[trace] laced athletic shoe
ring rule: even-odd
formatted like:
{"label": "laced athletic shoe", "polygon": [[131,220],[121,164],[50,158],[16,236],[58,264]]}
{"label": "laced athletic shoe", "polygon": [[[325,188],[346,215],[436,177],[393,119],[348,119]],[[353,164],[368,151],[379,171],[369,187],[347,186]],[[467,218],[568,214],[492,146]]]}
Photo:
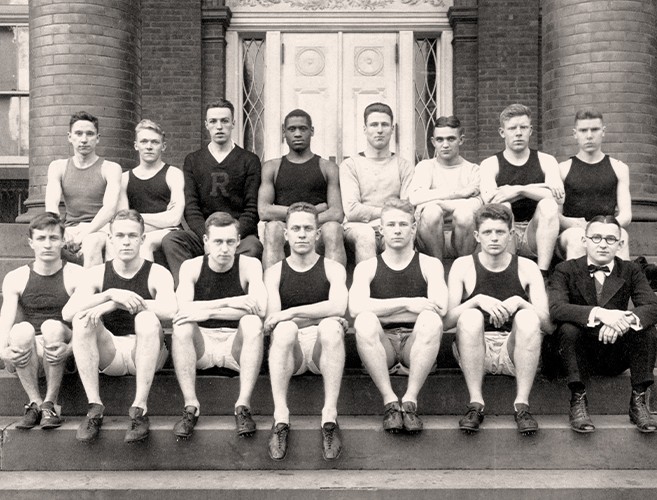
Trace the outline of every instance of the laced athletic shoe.
{"label": "laced athletic shoe", "polygon": [[241,405],[235,408],[235,417],[236,427],[237,433],[239,437],[250,437],[254,435],[256,431],[256,425],[251,415],[250,409],[243,405]]}
{"label": "laced athletic shoe", "polygon": [[473,434],[479,431],[480,425],[484,419],[484,406],[477,402],[472,402],[467,405],[467,409],[465,414],[459,421],[459,429],[465,434]]}
{"label": "laced athletic shoe", "polygon": [[288,423],[281,423],[277,424],[273,423],[270,438],[269,436],[268,449],[270,458],[279,461],[284,459],[287,453],[288,437],[290,427]]}
{"label": "laced athletic shoe", "polygon": [[41,411],[41,421],[40,425],[41,429],[51,429],[56,428],[62,426],[63,420],[58,414],[55,407],[53,402],[49,401],[45,401],[40,407]]}
{"label": "laced athletic shoe", "polygon": [[184,409],[182,418],[174,425],[173,432],[177,438],[186,439],[190,438],[192,436],[194,429],[199,417],[196,415],[197,409],[195,406],[186,406]]}
{"label": "laced athletic shoe", "polygon": [[420,433],[423,429],[423,423],[421,419],[417,413],[417,406],[415,402],[407,401],[402,403],[401,407],[402,411],[403,423],[404,430],[408,433],[412,434],[416,434]]}
{"label": "laced athletic shoe", "polygon": [[401,409],[399,402],[395,401],[385,405],[384,409],[383,428],[386,432],[397,433],[404,429],[404,424]]}
{"label": "laced athletic shoe", "polygon": [[335,460],[340,456],[342,449],[342,440],[340,428],[337,422],[328,422],[323,425],[321,430],[322,436],[322,451],[324,460]]}
{"label": "laced athletic shoe", "polygon": [[635,424],[638,430],[643,433],[652,433],[657,431],[657,422],[650,412],[646,400],[646,392],[639,393],[633,390],[632,393],[629,408],[629,416],[632,423]]}
{"label": "laced athletic shoe", "polygon": [[131,443],[142,441],[148,437],[150,428],[149,417],[144,414],[144,409],[139,407],[132,407],[129,409],[129,413],[131,420],[131,424],[129,429],[128,429],[124,438],[124,442]]}
{"label": "laced athletic shoe", "polygon": [[538,429],[538,425],[536,421],[529,411],[529,406],[525,404],[520,403],[515,405],[515,409],[514,418],[517,424],[518,431],[521,435],[526,436],[532,435],[536,433]]}
{"label": "laced athletic shoe", "polygon": [[102,404],[90,403],[88,408],[88,412],[85,419],[78,428],[76,435],[76,439],[82,442],[92,442],[97,438],[102,425],[103,419],[104,406]]}
{"label": "laced athletic shoe", "polygon": [[36,426],[40,422],[42,415],[40,407],[34,402],[24,405],[24,414],[22,418],[15,426],[16,428],[21,429],[30,429]]}
{"label": "laced athletic shoe", "polygon": [[571,429],[574,431],[580,433],[590,433],[595,431],[595,427],[590,417],[588,410],[588,404],[586,392],[572,394],[570,402],[569,418]]}

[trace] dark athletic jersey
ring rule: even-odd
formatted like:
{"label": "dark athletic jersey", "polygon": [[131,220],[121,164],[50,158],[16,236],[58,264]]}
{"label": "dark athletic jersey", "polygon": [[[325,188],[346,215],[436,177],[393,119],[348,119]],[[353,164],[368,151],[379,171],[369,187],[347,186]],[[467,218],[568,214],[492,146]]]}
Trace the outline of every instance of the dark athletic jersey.
{"label": "dark athletic jersey", "polygon": [[[151,268],[153,263],[145,259],[141,268],[132,278],[126,279],[117,274],[113,266],[112,260],[105,263],[102,291],[114,288],[117,289],[128,290],[134,292],[146,300],[153,299],[148,288],[148,280]],[[103,322],[106,328],[115,336],[123,336],[135,334],[134,323],[135,315],[123,309],[117,309],[107,314],[103,315]]]}
{"label": "dark athletic jersey", "polygon": [[308,270],[301,272],[296,271],[290,267],[286,258],[282,261],[279,291],[281,302],[281,310],[285,310],[293,307],[318,303],[329,299],[330,284],[326,276],[325,264],[323,256],[319,256],[317,262]]}
{"label": "dark athletic jersey", "polygon": [[421,270],[419,258],[419,253],[415,252],[414,256],[406,268],[399,270],[392,269],[386,264],[381,255],[377,255],[377,266],[375,275],[370,284],[370,294],[371,298],[382,299],[406,297],[427,297],[428,290],[426,281]]}
{"label": "dark athletic jersey", "polygon": [[605,155],[601,161],[593,164],[586,163],[575,156],[571,158],[571,167],[564,181],[565,197],[563,208],[563,215],[569,217],[584,217],[587,221],[598,215],[614,215],[617,202],[617,189],[618,179],[610,161],[609,155]]}
{"label": "dark athletic jersey", "polygon": [[274,202],[276,205],[289,206],[296,202],[304,201],[314,205],[327,202],[327,183],[321,170],[320,165],[320,156],[314,155],[311,159],[303,163],[293,163],[288,160],[286,155],[282,158],[275,181],[275,198]]}
{"label": "dark athletic jersey", "polygon": [[170,165],[166,164],[150,179],[143,180],[134,175],[131,169],[129,173],[129,178],[126,190],[129,207],[136,210],[141,213],[156,213],[165,212],[170,201],[171,197],[171,192],[166,180],[166,174]]}
{"label": "dark athletic jersey", "polygon": [[[506,269],[496,272],[491,271],[485,268],[481,263],[479,259],[479,254],[472,255],[476,274],[476,283],[474,288],[469,296],[464,301],[479,294],[485,295],[496,298],[502,301],[513,296],[519,296],[525,300],[529,300],[528,295],[521,283],[518,274],[518,255],[512,255],[511,260]],[[485,327],[486,331],[510,331],[512,327],[513,318],[510,318],[508,322],[498,328],[489,323],[490,317],[488,313],[481,311],[484,315]]]}
{"label": "dark athletic jersey", "polygon": [[17,301],[23,313],[23,319],[33,326],[37,334],[39,334],[41,325],[44,321],[51,319],[63,322],[62,313],[63,308],[70,298],[64,284],[64,267],[66,263],[64,262],[62,268],[52,275],[46,276],[36,273],[33,268],[33,264],[29,264],[29,276],[25,288]]}
{"label": "dark athletic jersey", "polygon": [[[499,172],[497,176],[496,182],[498,186],[509,185],[526,185],[545,182],[545,176],[541,168],[537,150],[530,150],[530,154],[526,163],[519,166],[509,163],[501,152],[496,155],[499,166]],[[527,222],[531,220],[534,215],[538,201],[527,198],[522,198],[511,203],[511,206],[515,222]]]}
{"label": "dark athletic jersey", "polygon": [[[207,301],[232,297],[246,295],[246,291],[242,288],[239,271],[239,259],[240,255],[236,253],[232,267],[227,272],[215,272],[209,266],[207,254],[204,256],[200,274],[194,288],[195,293],[194,300],[203,301]],[[239,324],[239,320],[211,319],[198,323],[198,326],[205,328],[237,328]]]}

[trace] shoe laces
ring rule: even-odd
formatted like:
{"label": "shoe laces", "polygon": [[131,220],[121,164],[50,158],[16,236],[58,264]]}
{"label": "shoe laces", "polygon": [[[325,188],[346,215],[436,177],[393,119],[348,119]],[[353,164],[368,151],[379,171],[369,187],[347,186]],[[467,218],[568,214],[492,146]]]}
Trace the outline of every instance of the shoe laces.
{"label": "shoe laces", "polygon": [[101,420],[100,417],[88,417],[87,424],[87,429],[89,430],[94,428],[98,426],[99,425]]}
{"label": "shoe laces", "polygon": [[402,411],[401,410],[399,406],[394,404],[391,404],[386,406],[385,411],[385,417],[387,417],[392,415],[396,413],[400,413]]}
{"label": "shoe laces", "polygon": [[47,419],[54,418],[58,417],[57,416],[56,412],[52,409],[46,407],[41,409],[42,414],[42,418]]}
{"label": "shoe laces", "polygon": [[275,433],[277,437],[278,445],[280,447],[282,446],[287,436],[289,427],[288,426],[280,424],[276,426]]}
{"label": "shoe laces", "polygon": [[646,402],[646,393],[645,392],[641,393],[636,393],[633,395],[635,402],[635,407],[638,414],[640,418],[651,418],[651,415],[648,409]]}
{"label": "shoe laces", "polygon": [[187,423],[192,423],[193,421],[195,416],[195,412],[191,412],[186,410],[183,410],[183,420]]}
{"label": "shoe laces", "polygon": [[334,435],[336,427],[335,425],[325,425],[323,428],[323,432],[326,443],[329,449],[330,447],[331,449],[333,443]]}
{"label": "shoe laces", "polygon": [[471,420],[479,419],[481,414],[481,411],[477,408],[473,406],[469,406],[465,416],[466,419]]}

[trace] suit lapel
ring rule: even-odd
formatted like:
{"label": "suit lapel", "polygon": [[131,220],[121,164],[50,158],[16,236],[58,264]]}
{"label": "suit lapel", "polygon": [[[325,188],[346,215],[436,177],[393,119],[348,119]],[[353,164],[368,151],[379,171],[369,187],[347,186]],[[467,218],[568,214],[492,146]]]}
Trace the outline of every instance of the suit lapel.
{"label": "suit lapel", "polygon": [[602,290],[599,303],[600,306],[604,307],[624,285],[625,281],[621,276],[620,261],[616,259],[614,268],[609,276],[605,279]]}
{"label": "suit lapel", "polygon": [[588,305],[598,305],[597,296],[593,279],[590,275],[587,268],[587,263],[586,256],[579,258],[576,262],[576,285],[582,295],[586,301]]}

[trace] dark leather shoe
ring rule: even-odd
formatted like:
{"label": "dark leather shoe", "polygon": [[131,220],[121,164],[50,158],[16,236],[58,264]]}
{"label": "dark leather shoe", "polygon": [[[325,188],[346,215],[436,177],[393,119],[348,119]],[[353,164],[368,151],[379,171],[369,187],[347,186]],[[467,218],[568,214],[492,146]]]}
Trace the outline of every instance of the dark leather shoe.
{"label": "dark leather shoe", "polygon": [[569,418],[571,429],[574,431],[580,433],[591,433],[595,431],[595,427],[590,417],[588,410],[588,404],[586,392],[572,394],[570,402]]}
{"label": "dark leather shoe", "polygon": [[646,392],[639,393],[633,390],[630,402],[629,411],[629,416],[632,423],[635,424],[638,430],[643,433],[652,433],[657,431],[657,422],[650,412],[646,400]]}
{"label": "dark leather shoe", "polygon": [[79,441],[88,443],[97,439],[103,422],[103,417],[104,407],[102,404],[90,403],[88,408],[88,412],[85,418],[79,427],[76,434],[76,439]]}
{"label": "dark leather shoe", "polygon": [[472,434],[478,432],[480,425],[484,419],[484,406],[477,402],[473,402],[467,405],[467,410],[464,416],[459,421],[459,429],[466,434]]}
{"label": "dark leather shoe", "polygon": [[342,440],[340,428],[337,422],[328,422],[323,425],[321,430],[322,436],[322,451],[324,460],[335,460],[340,456],[342,449]]}
{"label": "dark leather shoe", "polygon": [[25,409],[23,418],[14,426],[18,429],[30,429],[36,426],[41,420],[42,416],[42,412],[40,406],[33,402],[24,406]]}
{"label": "dark leather shoe", "polygon": [[237,433],[239,437],[250,437],[254,435],[256,431],[256,425],[252,418],[250,410],[248,407],[242,405],[235,408],[235,417],[236,427]]}
{"label": "dark leather shoe", "polygon": [[288,444],[288,436],[290,428],[289,424],[285,423],[281,423],[277,424],[273,424],[268,444],[269,457],[276,461],[282,460],[286,457]]}
{"label": "dark leather shoe", "polygon": [[403,426],[405,431],[411,434],[415,434],[420,433],[423,429],[423,423],[421,419],[417,413],[417,407],[416,403],[409,401],[402,403],[401,408],[402,408]]}
{"label": "dark leather shoe", "polygon": [[129,410],[129,415],[131,419],[131,424],[124,437],[124,442],[129,443],[133,443],[143,441],[149,436],[150,424],[148,415],[144,415],[144,409],[139,407],[131,407]]}
{"label": "dark leather shoe", "polygon": [[180,439],[189,439],[192,435],[199,418],[196,414],[197,408],[191,405],[184,408],[184,409],[182,418],[174,425],[173,431],[175,436]]}
{"label": "dark leather shoe", "polygon": [[515,409],[514,418],[517,425],[518,431],[521,435],[526,436],[532,435],[536,433],[538,429],[538,424],[532,415],[529,411],[529,406],[525,404],[520,403],[515,405],[516,411]]}
{"label": "dark leather shoe", "polygon": [[384,430],[391,433],[397,433],[402,430],[403,430],[404,426],[403,419],[399,402],[397,401],[386,404],[384,408],[383,427]]}

